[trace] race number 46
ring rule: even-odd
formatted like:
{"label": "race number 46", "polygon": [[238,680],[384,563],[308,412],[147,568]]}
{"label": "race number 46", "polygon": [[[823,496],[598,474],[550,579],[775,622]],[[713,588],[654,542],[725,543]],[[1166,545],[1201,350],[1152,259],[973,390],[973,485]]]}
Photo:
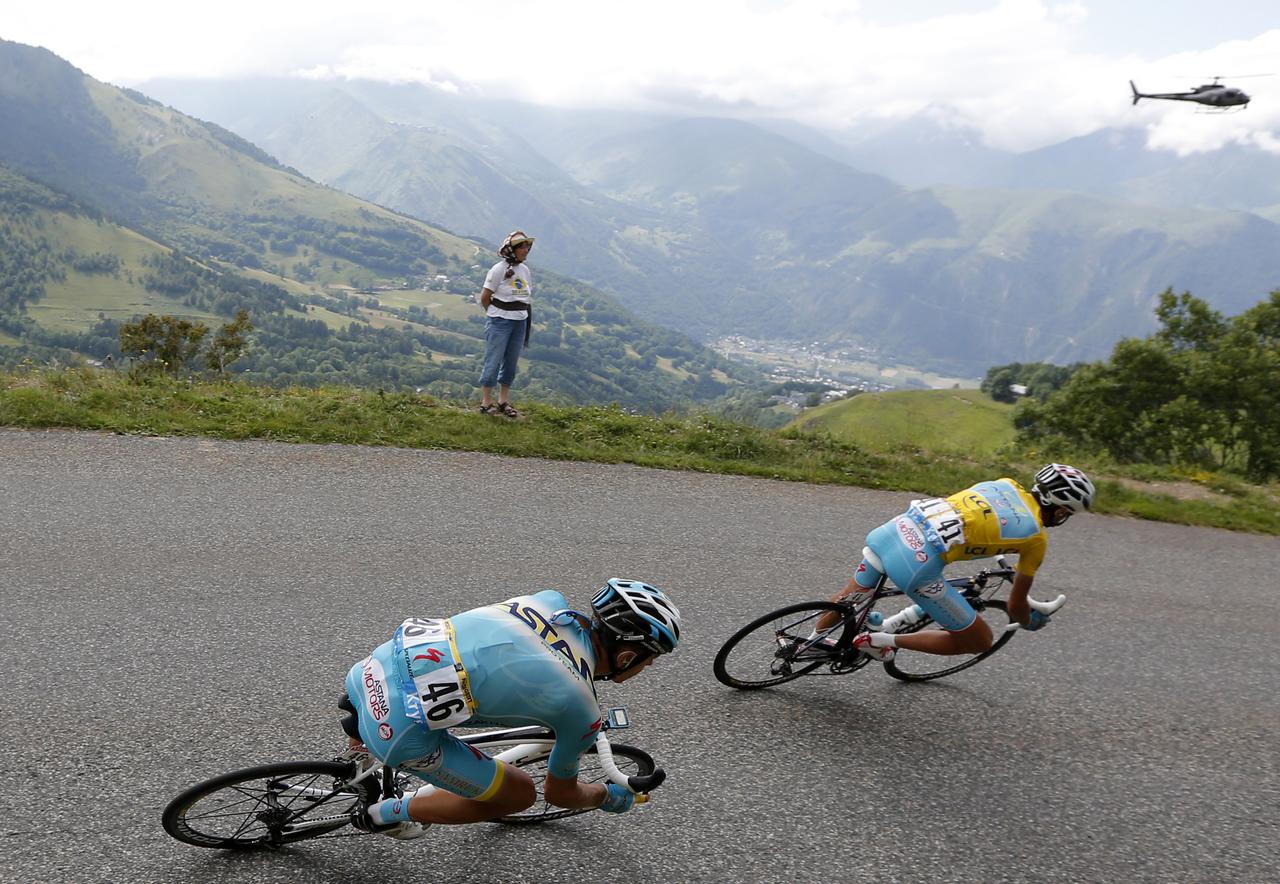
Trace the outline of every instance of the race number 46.
{"label": "race number 46", "polygon": [[[456,678],[451,679],[434,680],[428,675],[415,680],[423,706],[424,715],[433,727],[446,726],[460,713],[465,711],[466,706],[461,687]],[[443,671],[453,675],[452,666]]]}
{"label": "race number 46", "polygon": [[400,628],[402,632],[404,647],[410,647],[425,643],[446,640],[445,620],[433,618],[409,618],[403,622]]}

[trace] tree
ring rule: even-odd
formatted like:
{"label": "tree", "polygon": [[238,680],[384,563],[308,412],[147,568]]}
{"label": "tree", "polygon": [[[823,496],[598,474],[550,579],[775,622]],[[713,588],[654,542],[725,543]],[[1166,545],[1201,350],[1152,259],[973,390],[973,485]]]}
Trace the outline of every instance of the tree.
{"label": "tree", "polygon": [[1261,482],[1280,475],[1280,290],[1241,315],[1227,320],[1189,292],[1176,296],[1168,290],[1162,294],[1156,313],[1162,327],[1148,339],[1120,341],[1109,360],[1084,366],[1042,403],[1024,402],[1015,415],[1015,425],[1024,439],[1035,440],[1057,437],[1079,447],[1107,452],[1123,461],[1217,467],[1237,472]]}
{"label": "tree", "polygon": [[1233,323],[1231,343],[1245,352],[1250,376],[1237,385],[1242,420],[1238,426],[1239,436],[1248,453],[1244,468],[1245,474],[1254,479],[1272,478],[1280,474],[1280,290],[1271,291],[1269,298],[1243,313]]}
{"label": "tree", "polygon": [[1110,361],[1088,365],[1077,371],[1065,385],[1042,402],[1032,399],[1026,400],[1015,414],[1015,426],[1027,437],[1059,436],[1085,448],[1105,450],[1122,460],[1159,461],[1168,459],[1170,438],[1157,413],[1160,408],[1177,397],[1182,384],[1181,375],[1166,346],[1150,340],[1126,339],[1117,344]]}
{"label": "tree", "polygon": [[1155,312],[1162,327],[1155,337],[1177,351],[1201,350],[1210,348],[1226,330],[1227,324],[1219,313],[1211,309],[1207,303],[1187,292],[1176,296],[1169,287],[1160,296],[1160,300]]}
{"label": "tree", "polygon": [[172,316],[159,316],[148,314],[135,323],[121,324],[119,332],[121,353],[143,360],[145,366],[155,367],[164,372],[176,373],[198,354],[201,343],[209,329],[202,323],[179,319]]}
{"label": "tree", "polygon": [[243,356],[249,347],[248,335],[254,328],[247,310],[242,309],[237,312],[233,321],[222,326],[211,341],[205,354],[206,363],[210,369],[224,375],[226,367]]}
{"label": "tree", "polygon": [[1013,363],[1006,365],[993,367],[988,370],[980,386],[981,391],[987,393],[998,402],[1015,403],[1019,397],[1011,390],[1014,384],[1026,386],[1028,395],[1042,400],[1065,384],[1072,374],[1079,369],[1080,363],[1065,367],[1046,363]]}

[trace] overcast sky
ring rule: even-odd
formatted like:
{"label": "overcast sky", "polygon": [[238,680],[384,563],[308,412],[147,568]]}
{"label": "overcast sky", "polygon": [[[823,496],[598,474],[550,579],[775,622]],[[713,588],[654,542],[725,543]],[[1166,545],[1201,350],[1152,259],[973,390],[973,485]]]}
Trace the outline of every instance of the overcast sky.
{"label": "overcast sky", "polygon": [[[0,38],[46,47],[98,79],[126,86],[157,77],[224,77],[249,74],[365,77],[429,82],[450,90],[560,105],[630,107],[698,113],[787,117],[824,128],[855,129],[869,119],[906,116],[929,108],[949,119],[978,126],[989,145],[1023,151],[1108,126],[1145,125],[1151,145],[1184,152],[1213,149],[1235,140],[1280,150],[1280,76],[1242,78],[1246,75],[1280,74],[1280,12],[1266,0],[1002,0],[650,0],[632,4],[592,0],[368,0],[340,3],[329,0],[227,0],[194,6],[172,0],[117,0],[111,3],[41,0],[8,5],[0,20]],[[1129,103],[1128,79],[1147,91],[1183,91],[1216,75],[1232,78],[1255,99],[1245,111],[1226,115],[1195,112],[1197,105],[1167,102]]]}

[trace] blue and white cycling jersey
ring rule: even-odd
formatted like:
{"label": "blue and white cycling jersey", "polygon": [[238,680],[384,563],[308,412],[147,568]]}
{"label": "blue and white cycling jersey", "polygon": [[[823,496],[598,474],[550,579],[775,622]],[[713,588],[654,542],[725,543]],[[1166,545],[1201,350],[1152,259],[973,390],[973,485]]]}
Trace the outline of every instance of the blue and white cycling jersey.
{"label": "blue and white cycling jersey", "polygon": [[498,792],[503,770],[492,759],[461,742],[446,729],[456,725],[487,726],[544,725],[553,729],[557,738],[547,765],[552,775],[568,779],[577,775],[579,755],[593,743],[601,723],[593,679],[596,662],[589,634],[572,616],[552,617],[568,607],[561,593],[548,590],[469,611],[446,620],[417,618],[406,620],[391,639],[349,670],[346,685],[359,718],[359,730],[366,747],[385,762],[404,767],[436,785],[467,797],[485,799]]}
{"label": "blue and white cycling jersey", "polygon": [[593,743],[601,722],[599,704],[594,687],[595,655],[588,631],[573,618],[564,615],[552,623],[552,615],[569,607],[563,595],[551,589],[463,613],[451,619],[456,630],[461,661],[469,676],[476,706],[469,726],[543,724],[556,731],[557,740],[548,763],[550,772],[557,777],[572,778],[578,771],[578,756]]}

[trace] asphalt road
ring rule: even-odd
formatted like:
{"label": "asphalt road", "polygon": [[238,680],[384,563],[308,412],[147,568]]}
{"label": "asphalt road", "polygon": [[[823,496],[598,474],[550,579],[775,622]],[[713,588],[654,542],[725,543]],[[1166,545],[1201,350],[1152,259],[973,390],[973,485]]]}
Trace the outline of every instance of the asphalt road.
{"label": "asphalt road", "polygon": [[[0,431],[0,657],[5,675],[0,879],[7,881],[281,882],[518,881],[1276,881],[1280,848],[1280,694],[1277,690],[1280,540],[1107,517],[1081,517],[1055,534],[1035,595],[1071,599],[1045,632],[1020,635],[995,659],[940,684],[903,686],[873,667],[843,678],[808,678],[767,692],[735,693],[711,677],[711,658],[734,628],[777,605],[826,595],[843,584],[866,530],[899,512],[909,495],[631,468],[440,452]],[[628,705],[636,724],[625,739],[649,750],[670,773],[654,802],[621,818],[596,813],[536,828],[436,827],[431,837],[404,844],[372,837],[327,839],[273,854],[234,855],[188,847],[166,837],[158,818],[167,799],[199,778],[264,761],[331,757],[341,742],[331,704],[346,670],[409,615],[445,615],[535,589],[555,586],[581,605],[607,576],[641,577],[672,592],[686,616],[682,649],[627,685],[602,686],[603,701]]]}

